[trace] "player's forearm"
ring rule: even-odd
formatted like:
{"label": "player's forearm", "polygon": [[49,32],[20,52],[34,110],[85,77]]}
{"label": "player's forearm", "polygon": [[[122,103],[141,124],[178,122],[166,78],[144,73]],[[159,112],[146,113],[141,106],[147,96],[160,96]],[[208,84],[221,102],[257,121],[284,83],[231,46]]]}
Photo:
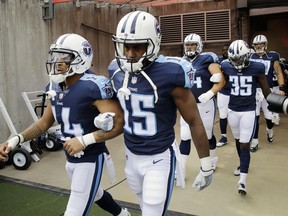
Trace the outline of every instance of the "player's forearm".
{"label": "player's forearm", "polygon": [[34,123],[25,130],[22,132],[21,133],[22,137],[23,135],[24,141],[26,141],[34,139],[38,137],[42,134],[46,132],[48,128],[44,127],[39,124],[39,122],[36,122]]}
{"label": "player's forearm", "polygon": [[97,143],[98,142],[103,142],[114,138],[123,133],[123,126],[122,128],[118,127],[116,127],[111,130],[106,132],[107,131],[100,130],[93,132],[94,137]]}
{"label": "player's forearm", "polygon": [[204,129],[204,127],[200,126],[196,127],[191,128],[192,132],[191,136],[192,136],[193,141],[199,157],[200,158],[208,157],[209,155],[209,142],[206,133]]}

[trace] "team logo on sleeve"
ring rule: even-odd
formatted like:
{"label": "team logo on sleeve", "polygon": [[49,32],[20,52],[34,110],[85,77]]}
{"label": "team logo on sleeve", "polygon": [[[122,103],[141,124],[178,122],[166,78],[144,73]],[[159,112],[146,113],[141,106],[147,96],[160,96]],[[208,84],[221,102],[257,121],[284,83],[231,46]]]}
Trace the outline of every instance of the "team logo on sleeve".
{"label": "team logo on sleeve", "polygon": [[194,71],[192,70],[187,73],[187,74],[189,78],[191,86],[193,86],[194,82]]}
{"label": "team logo on sleeve", "polygon": [[101,89],[106,93],[107,97],[108,98],[112,98],[113,94],[113,91],[111,85],[105,84],[103,88]]}

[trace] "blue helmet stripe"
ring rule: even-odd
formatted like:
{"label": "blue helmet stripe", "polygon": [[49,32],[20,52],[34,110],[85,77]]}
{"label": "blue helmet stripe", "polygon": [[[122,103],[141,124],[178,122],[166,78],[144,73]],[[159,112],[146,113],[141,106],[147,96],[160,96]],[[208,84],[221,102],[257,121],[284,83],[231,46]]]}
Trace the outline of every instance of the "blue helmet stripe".
{"label": "blue helmet stripe", "polygon": [[61,44],[62,45],[67,37],[71,35],[72,34],[66,34],[66,36],[62,38],[59,44]]}
{"label": "blue helmet stripe", "polygon": [[136,22],[138,18],[138,17],[141,12],[140,12],[136,14],[132,23],[131,30],[130,28],[130,33],[135,34],[136,26]]}
{"label": "blue helmet stripe", "polygon": [[[141,12],[138,12],[135,16],[134,18],[131,26],[130,33],[134,33],[133,34],[135,33],[136,22],[138,17]],[[127,18],[124,23],[121,29],[121,33],[124,33],[126,28],[127,23],[129,19],[132,14],[132,12]]]}

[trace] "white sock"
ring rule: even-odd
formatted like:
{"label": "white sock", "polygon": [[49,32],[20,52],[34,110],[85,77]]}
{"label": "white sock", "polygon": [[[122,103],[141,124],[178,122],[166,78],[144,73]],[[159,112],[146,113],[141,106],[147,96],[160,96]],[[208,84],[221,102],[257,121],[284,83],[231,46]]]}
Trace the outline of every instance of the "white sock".
{"label": "white sock", "polygon": [[239,183],[246,183],[247,173],[240,173],[240,178]]}
{"label": "white sock", "polygon": [[209,150],[211,159],[215,157],[217,157],[216,150],[216,149],[211,150],[210,148],[210,152]]}
{"label": "white sock", "polygon": [[180,154],[180,158],[182,162],[184,167],[186,167],[186,165],[189,155]]}

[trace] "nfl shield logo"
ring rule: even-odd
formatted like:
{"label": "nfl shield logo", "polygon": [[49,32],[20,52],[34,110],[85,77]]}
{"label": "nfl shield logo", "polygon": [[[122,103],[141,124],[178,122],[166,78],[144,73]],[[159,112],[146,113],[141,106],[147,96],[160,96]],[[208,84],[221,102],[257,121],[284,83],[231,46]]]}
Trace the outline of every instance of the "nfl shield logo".
{"label": "nfl shield logo", "polygon": [[64,95],[62,94],[64,93],[60,93],[59,96],[59,100],[62,100]]}
{"label": "nfl shield logo", "polygon": [[137,77],[133,76],[131,80],[132,85],[133,84],[136,84],[137,82]]}

